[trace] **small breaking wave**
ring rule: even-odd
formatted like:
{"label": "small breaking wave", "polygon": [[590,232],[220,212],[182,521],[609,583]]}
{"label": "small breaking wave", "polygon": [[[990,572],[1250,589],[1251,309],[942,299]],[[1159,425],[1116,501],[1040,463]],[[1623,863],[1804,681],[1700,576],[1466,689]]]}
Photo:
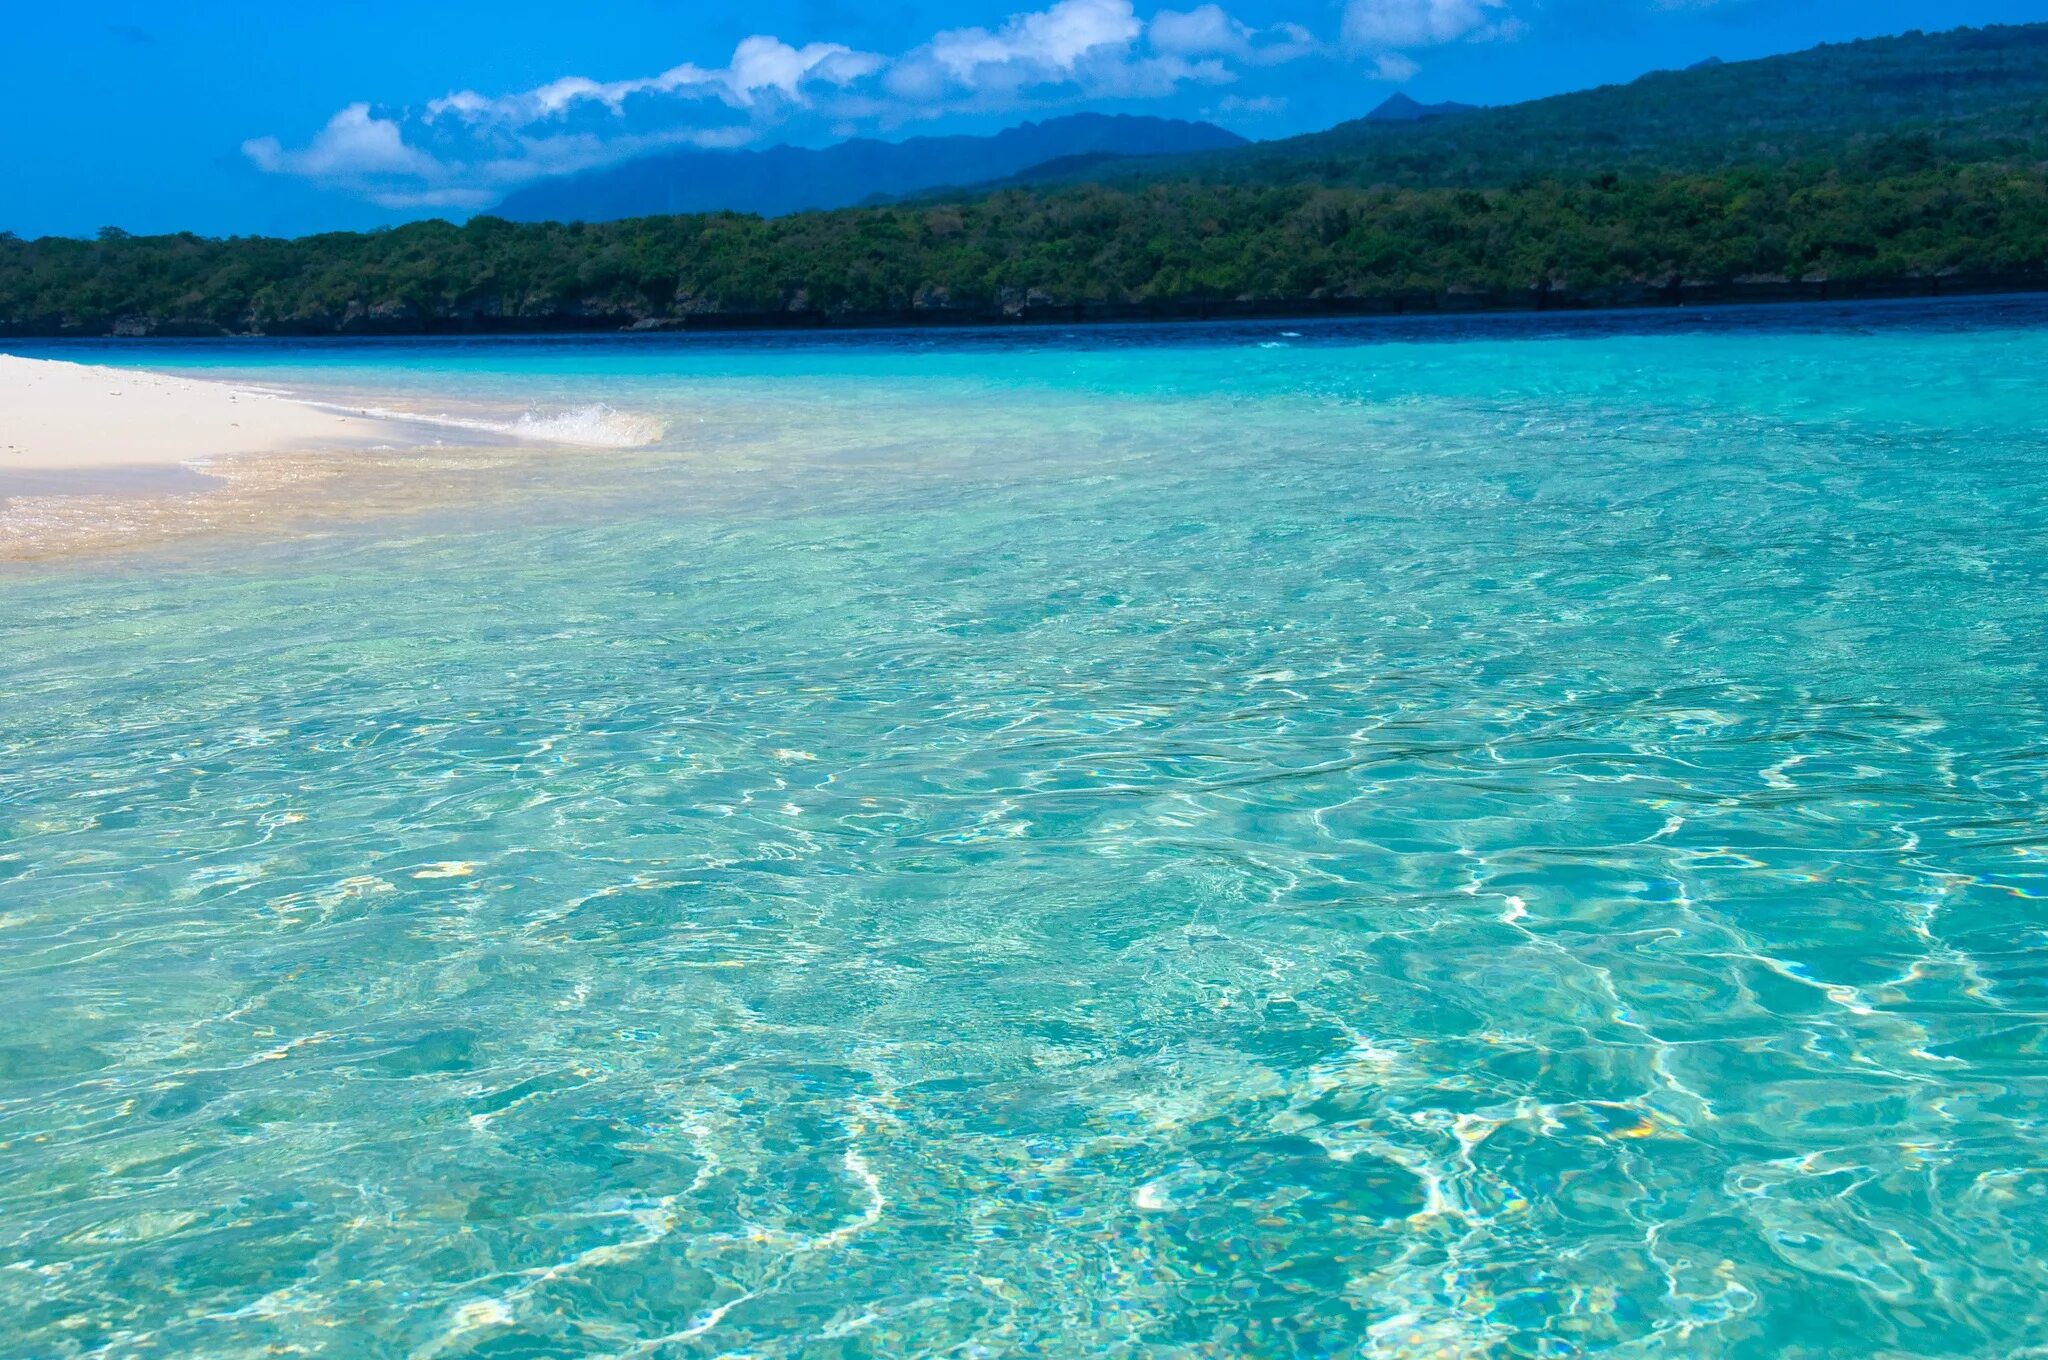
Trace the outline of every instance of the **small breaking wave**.
{"label": "small breaking wave", "polygon": [[318,402],[306,403],[375,420],[460,430],[530,442],[543,442],[583,447],[620,449],[644,447],[660,441],[666,426],[653,416],[621,411],[604,402],[562,409],[533,408],[511,421],[475,417]]}
{"label": "small breaking wave", "polygon": [[552,412],[530,411],[522,415],[512,427],[512,432],[524,439],[608,448],[642,447],[657,442],[665,432],[662,422],[650,416],[620,411],[603,402]]}

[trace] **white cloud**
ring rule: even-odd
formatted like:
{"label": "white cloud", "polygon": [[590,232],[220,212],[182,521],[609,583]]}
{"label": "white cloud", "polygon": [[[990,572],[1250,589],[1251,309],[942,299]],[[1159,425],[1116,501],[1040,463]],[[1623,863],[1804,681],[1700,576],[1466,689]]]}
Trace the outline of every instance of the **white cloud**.
{"label": "white cloud", "polygon": [[1298,24],[1280,23],[1260,31],[1236,19],[1217,4],[1207,3],[1189,11],[1160,10],[1148,24],[1146,34],[1149,45],[1160,54],[1184,57],[1219,56],[1259,64],[1275,64],[1308,55],[1319,49],[1312,33]]}
{"label": "white cloud", "polygon": [[1124,63],[1143,29],[1130,0],[1061,0],[1047,10],[1014,16],[998,29],[966,28],[942,32],[895,63],[884,82],[892,93],[909,100],[928,101],[951,91],[1017,90],[1036,85],[1072,82],[1085,73],[1083,68],[1096,69]]}
{"label": "white cloud", "polygon": [[358,193],[394,208],[480,209],[530,179],[602,166],[665,147],[738,147],[790,123],[843,133],[965,111],[996,112],[1092,99],[1144,100],[1190,87],[1229,85],[1244,66],[1273,64],[1323,50],[1312,34],[1295,23],[1254,29],[1211,0],[1187,11],[1161,10],[1145,22],[1131,0],[1055,0],[1047,8],[1014,14],[1000,25],[947,30],[893,58],[821,41],[798,46],[764,34],[745,39],[722,68],[681,63],[653,75],[609,81],[571,74],[525,90],[493,95],[466,88],[449,92],[412,111],[349,104],[302,148],[290,149],[273,136],[251,139],[242,148],[255,167]]}
{"label": "white cloud", "polygon": [[1280,114],[1288,108],[1289,101],[1286,97],[1273,95],[1250,97],[1231,95],[1223,98],[1205,114],[1210,117],[1229,116],[1264,117]]}
{"label": "white cloud", "polygon": [[941,63],[964,75],[966,66],[977,66],[991,60],[1041,65],[1058,71],[1072,72],[1080,61],[1104,48],[1127,49],[1143,31],[1130,0],[1060,0],[1048,10],[1012,17],[995,36],[974,28],[941,35],[932,42]]}
{"label": "white cloud", "polygon": [[[770,36],[756,36],[739,43],[728,66],[713,71],[685,63],[652,77],[605,82],[574,75],[528,90],[494,97],[463,89],[430,101],[416,118],[374,114],[366,103],[348,105],[302,149],[288,150],[273,136],[244,142],[243,152],[258,168],[358,192],[387,207],[478,209],[496,201],[511,187],[540,177],[589,169],[655,150],[679,146],[728,147],[751,141],[759,130],[747,118],[773,104],[807,107],[817,89],[841,90],[880,71],[885,58],[827,42],[794,47]],[[594,112],[605,122],[595,127],[575,120]]]}
{"label": "white cloud", "polygon": [[443,188],[439,189],[372,189],[365,195],[378,206],[401,211],[426,210],[452,210],[460,212],[477,212],[493,206],[501,195],[499,190],[488,188]]}
{"label": "white cloud", "polygon": [[263,170],[320,179],[352,175],[419,175],[432,173],[434,158],[405,144],[401,127],[393,120],[374,117],[366,103],[355,103],[336,113],[305,149],[288,153],[273,136],[245,141],[243,152]]}
{"label": "white cloud", "polygon": [[1254,48],[1253,59],[1264,62],[1288,61],[1322,51],[1323,46],[1308,28],[1292,23],[1279,23],[1264,31]]}
{"label": "white cloud", "polygon": [[1358,48],[1376,51],[1439,45],[1464,39],[1498,36],[1505,0],[1350,0],[1343,19],[1345,40]]}
{"label": "white cloud", "polygon": [[[1174,42],[1178,14],[1167,20],[1166,42],[1148,41],[1153,27],[1140,20],[1131,0],[1060,0],[1046,10],[1017,15],[996,29],[968,28],[944,32],[898,59],[882,78],[886,98],[862,110],[887,126],[964,110],[999,111],[1029,102],[1079,98],[1153,99],[1188,86],[1229,84],[1238,78],[1232,62],[1257,60],[1249,40],[1237,52],[1218,49],[1199,42]],[[1225,32],[1252,33],[1216,9]],[[1204,14],[1195,23],[1211,22]]]}
{"label": "white cloud", "polygon": [[1148,40],[1157,51],[1179,55],[1232,54],[1243,52],[1251,46],[1252,30],[1215,4],[1205,4],[1192,11],[1161,10],[1148,25]]}
{"label": "white cloud", "polygon": [[1510,40],[1524,32],[1523,22],[1507,11],[1508,0],[1347,0],[1343,21],[1343,42],[1350,50],[1373,60],[1373,78],[1400,84],[1412,78],[1420,68],[1409,51],[1452,43]]}
{"label": "white cloud", "polygon": [[736,50],[727,80],[743,103],[763,91],[777,91],[789,97],[799,97],[804,83],[814,80],[841,88],[878,71],[885,60],[876,54],[859,52],[838,44],[810,43],[798,49],[771,37],[756,36],[743,41]]}
{"label": "white cloud", "polygon": [[639,155],[685,146],[714,149],[743,145],[756,135],[750,126],[675,129],[607,138],[589,134],[514,137],[504,141],[502,154],[481,153],[472,157],[442,157],[405,142],[398,122],[371,116],[366,105],[353,105],[340,112],[304,151],[287,151],[271,136],[244,142],[243,152],[265,172],[298,176],[326,186],[353,191],[382,206],[403,210],[425,209],[482,210],[497,202],[510,189],[539,178],[594,168]]}
{"label": "white cloud", "polygon": [[750,107],[770,92],[803,103],[806,85],[815,82],[841,89],[882,69],[886,59],[836,44],[813,43],[797,49],[773,37],[757,35],[740,42],[728,67],[710,71],[686,62],[653,77],[606,82],[575,76],[562,78],[528,91],[492,98],[464,89],[428,103],[426,114],[428,122],[451,115],[467,121],[522,126],[568,113],[580,104],[599,104],[614,114],[623,114],[629,101],[642,96],[668,96],[689,99],[714,99],[735,107]]}
{"label": "white cloud", "polygon": [[1373,79],[1399,84],[1410,80],[1420,71],[1419,63],[1401,52],[1383,52],[1374,59]]}

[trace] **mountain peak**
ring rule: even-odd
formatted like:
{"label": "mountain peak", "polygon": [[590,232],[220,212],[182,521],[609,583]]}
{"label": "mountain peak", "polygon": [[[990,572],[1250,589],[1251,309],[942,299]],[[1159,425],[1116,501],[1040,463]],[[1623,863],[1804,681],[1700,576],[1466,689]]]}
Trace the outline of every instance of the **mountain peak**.
{"label": "mountain peak", "polygon": [[1395,92],[1365,117],[1366,121],[1389,122],[1413,122],[1460,113],[1475,111],[1478,106],[1448,101],[1432,104],[1425,104],[1415,100],[1404,92]]}

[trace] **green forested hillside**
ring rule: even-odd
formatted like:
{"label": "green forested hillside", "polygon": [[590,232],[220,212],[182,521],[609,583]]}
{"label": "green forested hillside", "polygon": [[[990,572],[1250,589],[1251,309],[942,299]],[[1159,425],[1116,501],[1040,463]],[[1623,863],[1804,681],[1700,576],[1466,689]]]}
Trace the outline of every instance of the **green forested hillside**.
{"label": "green forested hillside", "polygon": [[648,218],[602,225],[518,225],[491,218],[290,240],[114,237],[97,241],[0,239],[0,334],[295,333],[599,327],[750,320],[811,323],[1090,315],[1600,304],[1724,297],[2048,286],[2048,188],[2041,137],[2048,78],[2048,25],[1891,40],[1644,80],[1630,87],[1417,124],[1361,125],[1182,168],[1165,178],[1010,189],[956,200],[762,219],[732,214]]}
{"label": "green forested hillside", "polygon": [[1437,186],[1506,185],[1532,177],[1710,171],[1731,166],[1823,161],[1857,174],[1919,169],[1937,162],[2048,161],[2048,24],[1958,30],[1831,45],[1783,56],[1645,76],[1636,82],[1416,122],[1351,121],[1323,133],[1168,161],[1098,161],[1084,169],[1087,178],[1117,181],[1162,177],[1236,183],[1312,180],[1340,184]]}

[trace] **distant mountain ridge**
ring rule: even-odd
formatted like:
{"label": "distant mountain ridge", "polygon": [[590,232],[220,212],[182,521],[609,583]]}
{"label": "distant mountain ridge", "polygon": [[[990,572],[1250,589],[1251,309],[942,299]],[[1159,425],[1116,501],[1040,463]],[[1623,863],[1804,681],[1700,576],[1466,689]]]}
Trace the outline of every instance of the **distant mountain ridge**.
{"label": "distant mountain ridge", "polygon": [[992,135],[919,137],[893,143],[861,138],[818,149],[783,145],[756,151],[686,151],[641,158],[611,167],[540,182],[509,195],[494,214],[515,221],[609,221],[644,216],[732,211],[775,217],[803,211],[849,207],[939,187],[1004,179],[1050,163],[1078,163],[1080,158],[1134,158],[1226,150],[1246,145],[1246,139],[1210,124],[1151,117],[1085,113],[1017,126]]}
{"label": "distant mountain ridge", "polygon": [[1480,106],[1450,101],[1428,104],[1421,103],[1404,93],[1397,92],[1366,115],[1364,122],[1416,122],[1461,113],[1476,112]]}

